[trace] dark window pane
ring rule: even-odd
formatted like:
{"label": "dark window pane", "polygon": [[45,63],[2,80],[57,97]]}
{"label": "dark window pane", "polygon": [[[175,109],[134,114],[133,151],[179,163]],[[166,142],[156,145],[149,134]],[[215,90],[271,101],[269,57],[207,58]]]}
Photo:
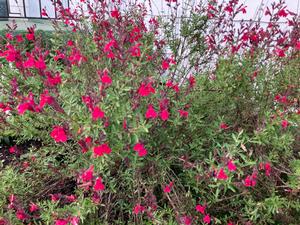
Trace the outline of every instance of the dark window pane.
{"label": "dark window pane", "polygon": [[6,0],[0,0],[0,17],[7,17],[8,15],[7,3]]}

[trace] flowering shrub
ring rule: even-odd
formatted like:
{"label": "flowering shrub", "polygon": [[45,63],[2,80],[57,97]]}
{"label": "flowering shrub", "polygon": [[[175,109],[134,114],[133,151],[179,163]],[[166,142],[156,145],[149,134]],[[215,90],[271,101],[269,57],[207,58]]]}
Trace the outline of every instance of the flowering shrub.
{"label": "flowering shrub", "polygon": [[[203,47],[199,48],[192,44],[190,50],[192,62],[217,56],[214,70],[200,70],[199,63],[189,65],[188,70],[184,70],[184,52],[174,52],[171,56],[166,50],[176,42],[185,47],[180,38],[176,40],[163,31],[156,17],[146,21],[147,11],[143,4],[129,5],[121,12],[119,0],[109,4],[104,1],[82,1],[75,10],[64,8],[58,0],[56,6],[61,22],[54,22],[55,31],[50,39],[45,41],[32,27],[24,34],[18,34],[11,28],[1,39],[1,69],[0,128],[2,168],[0,174],[0,224],[128,224],[299,224],[299,168],[298,139],[299,107],[297,88],[299,81],[299,41],[298,22],[293,18],[292,31],[285,34],[286,38],[280,41],[258,36],[254,42],[247,37],[237,40],[239,48],[233,51],[234,33],[228,39],[225,18],[237,10],[242,13],[246,9],[235,1],[217,7],[211,2],[202,9],[200,18],[193,17],[194,22],[204,22],[198,37],[204,37],[210,29],[220,29],[220,38],[227,37],[225,46],[208,36],[200,40]],[[278,9],[277,16],[286,17],[288,13],[281,2],[273,10]],[[193,38],[190,27],[186,27],[184,35],[192,42]],[[218,28],[211,22],[221,17]],[[177,1],[168,1],[171,8]],[[243,33],[250,35],[250,26]],[[270,34],[267,28],[259,33]]]}

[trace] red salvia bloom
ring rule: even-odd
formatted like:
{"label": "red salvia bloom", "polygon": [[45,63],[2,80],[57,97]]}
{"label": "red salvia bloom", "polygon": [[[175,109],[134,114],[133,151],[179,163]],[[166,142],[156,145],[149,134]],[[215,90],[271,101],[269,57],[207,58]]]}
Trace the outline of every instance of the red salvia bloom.
{"label": "red salvia bloom", "polygon": [[191,225],[192,223],[192,218],[188,216],[184,216],[180,218],[180,219],[184,225]]}
{"label": "red salvia bloom", "polygon": [[220,128],[223,130],[224,130],[229,128],[227,124],[223,122],[220,124]]}
{"label": "red salvia bloom", "polygon": [[114,18],[118,19],[120,16],[120,11],[119,13],[118,9],[115,8],[115,9],[111,11],[111,16]]}
{"label": "red salvia bloom", "polygon": [[101,82],[104,84],[110,85],[112,83],[112,79],[111,78],[108,74],[108,72],[109,71],[105,70],[104,69],[103,74],[101,77]]}
{"label": "red salvia bloom", "polygon": [[145,211],[145,207],[139,204],[136,204],[133,209],[133,213],[136,215],[140,214],[138,213],[143,213]]}
{"label": "red salvia bloom", "polygon": [[133,150],[137,152],[139,157],[141,157],[146,156],[148,152],[147,150],[142,143],[137,143],[133,148]]}
{"label": "red salvia bloom", "polygon": [[39,59],[35,61],[35,67],[36,69],[45,70],[47,66],[46,65],[44,60],[41,56]]}
{"label": "red salvia bloom", "polygon": [[167,109],[163,109],[165,110],[162,110],[160,114],[160,118],[164,121],[168,120],[169,118],[169,113]]}
{"label": "red salvia bloom", "polygon": [[28,102],[24,102],[26,103],[22,103],[18,105],[17,110],[19,114],[19,115],[23,115],[27,110],[34,111],[32,104]]}
{"label": "red salvia bloom", "polygon": [[17,34],[19,35],[16,35],[16,39],[18,43],[22,43],[24,40],[21,34]]}
{"label": "red salvia bloom", "polygon": [[270,176],[271,172],[271,167],[270,163],[266,162],[264,165],[265,173],[266,176]]}
{"label": "red salvia bloom", "polygon": [[194,88],[196,84],[196,80],[194,76],[190,76],[189,78],[189,82],[190,88]]}
{"label": "red salvia bloom", "polygon": [[158,115],[157,114],[154,108],[153,109],[153,105],[149,104],[148,107],[147,111],[146,112],[145,117],[148,119],[153,118],[153,119],[157,118]]}
{"label": "red salvia bloom", "polygon": [[32,212],[38,211],[39,209],[39,208],[35,203],[31,202],[30,205],[29,211]]}
{"label": "red salvia bloom", "polygon": [[12,154],[16,152],[17,151],[17,147],[15,146],[13,146],[9,148],[9,152]]}
{"label": "red salvia bloom", "polygon": [[17,219],[22,220],[22,221],[28,219],[28,214],[27,216],[24,210],[18,210],[16,213],[16,215]]}
{"label": "red salvia bloom", "polygon": [[155,93],[155,89],[152,87],[152,83],[147,83],[149,84],[142,83],[139,88],[138,90],[138,94],[141,96],[145,97],[151,94],[152,93],[154,94]]}
{"label": "red salvia bloom", "polygon": [[236,171],[236,167],[232,160],[230,160],[227,165],[228,170],[231,171]]}
{"label": "red salvia bloom", "polygon": [[34,33],[30,32],[32,33],[28,33],[25,35],[28,41],[34,41],[35,37]]}
{"label": "red salvia bloom", "polygon": [[285,53],[284,49],[278,48],[278,46],[275,50],[275,53],[277,56],[282,58],[285,57]]}
{"label": "red salvia bloom", "polygon": [[178,110],[180,117],[184,118],[188,118],[189,113],[187,112],[189,111],[181,110],[182,109]]}
{"label": "red salvia bloom", "polygon": [[211,222],[211,218],[210,218],[209,214],[208,214],[204,216],[203,221],[205,224],[209,224]]}
{"label": "red salvia bloom", "polygon": [[104,118],[105,114],[101,109],[101,108],[97,106],[93,108],[92,114],[92,118],[94,121],[99,119]]}
{"label": "red salvia bloom", "polygon": [[102,178],[100,177],[98,177],[95,182],[95,184],[93,188],[93,190],[97,192],[98,191],[103,191],[105,188],[105,186],[102,182]]}
{"label": "red salvia bloom", "polygon": [[287,17],[288,15],[288,13],[284,10],[286,9],[282,9],[278,11],[277,15],[280,17]]}
{"label": "red salvia bloom", "polygon": [[170,182],[169,184],[164,187],[164,193],[170,193],[173,186],[173,182]]}
{"label": "red salvia bloom", "polygon": [[195,206],[197,207],[195,208],[196,210],[197,211],[204,215],[205,213],[206,206],[204,205],[199,205],[201,204]]}
{"label": "red salvia bloom", "polygon": [[227,180],[228,178],[228,177],[223,168],[221,168],[217,174],[217,179],[222,180]]}
{"label": "red salvia bloom", "polygon": [[54,126],[54,128],[51,133],[50,136],[57,142],[66,142],[67,140],[67,136],[63,128],[63,127],[58,126]]}
{"label": "red salvia bloom", "polygon": [[51,87],[55,86],[62,83],[62,82],[61,78],[60,73],[56,73],[55,76],[51,76],[49,73],[47,76],[46,84],[50,86]]}
{"label": "red salvia bloom", "polygon": [[243,181],[244,186],[249,187],[254,187],[256,184],[256,174],[251,174],[253,175],[248,175]]}
{"label": "red salvia bloom", "polygon": [[131,55],[131,56],[136,57],[140,57],[141,55],[141,51],[139,46],[142,44],[139,43],[131,47],[130,51]]}
{"label": "red salvia bloom", "polygon": [[53,97],[49,95],[49,92],[46,88],[43,93],[40,96],[40,103],[39,105],[40,109],[43,109],[46,104],[50,105],[54,102],[54,98]]}
{"label": "red salvia bloom", "polygon": [[166,70],[170,67],[170,65],[168,60],[163,60],[162,63],[162,67],[165,71]]}
{"label": "red salvia bloom", "polygon": [[62,219],[58,219],[56,220],[55,221],[55,225],[66,225],[70,222],[68,220]]}
{"label": "red salvia bloom", "polygon": [[94,165],[91,165],[81,176],[81,178],[84,183],[92,180],[93,179]]}
{"label": "red salvia bloom", "polygon": [[288,127],[289,123],[287,120],[282,120],[281,122],[281,126],[284,130],[285,129]]}
{"label": "red salvia bloom", "polygon": [[95,146],[93,149],[94,155],[95,157],[102,156],[105,154],[110,154],[111,152],[111,148],[107,145],[109,144],[104,143],[106,144],[103,144],[99,146]]}

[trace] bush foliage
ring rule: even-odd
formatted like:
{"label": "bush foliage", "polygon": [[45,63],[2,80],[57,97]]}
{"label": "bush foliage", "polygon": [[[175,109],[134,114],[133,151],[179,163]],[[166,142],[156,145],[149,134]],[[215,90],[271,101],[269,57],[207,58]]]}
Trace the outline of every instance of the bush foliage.
{"label": "bush foliage", "polygon": [[[1,147],[0,194],[0,224],[187,224],[300,224],[300,212],[299,101],[300,43],[299,22],[296,15],[286,9],[284,2],[279,1],[265,12],[271,19],[267,27],[259,23],[249,25],[242,23],[237,29],[231,24],[237,14],[245,13],[245,6],[235,1],[219,4],[214,1],[201,5],[183,21],[178,33],[174,33],[176,24],[172,14],[170,19],[148,18],[146,7],[142,4],[128,5],[122,11],[119,1],[108,4],[104,1],[83,2],[73,11],[65,8],[57,1],[59,21],[53,21],[54,31],[51,35],[43,36],[32,27],[25,33],[17,33],[12,27],[0,38],[0,132]],[[282,19],[289,22],[289,29],[283,32],[276,22]],[[177,10],[179,5],[176,1],[168,1],[169,8]]]}

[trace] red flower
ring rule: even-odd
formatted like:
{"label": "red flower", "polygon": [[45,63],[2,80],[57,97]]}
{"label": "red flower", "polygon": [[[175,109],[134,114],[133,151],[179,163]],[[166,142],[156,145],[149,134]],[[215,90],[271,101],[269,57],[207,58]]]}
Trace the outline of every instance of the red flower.
{"label": "red flower", "polygon": [[17,219],[22,220],[26,220],[28,217],[25,212],[24,210],[18,210],[16,213],[16,215]]}
{"label": "red flower", "polygon": [[166,70],[170,67],[170,65],[168,60],[163,60],[162,63],[162,67],[165,71]]}
{"label": "red flower", "polygon": [[277,47],[275,50],[275,53],[277,56],[283,58],[281,57],[285,57],[285,51],[284,50]]}
{"label": "red flower", "polygon": [[191,225],[192,223],[192,218],[188,216],[184,216],[180,218],[180,219],[184,225]]}
{"label": "red flower", "polygon": [[35,203],[31,202],[30,205],[29,211],[31,212],[35,212],[35,211],[39,210],[39,208]]}
{"label": "red flower", "polygon": [[165,110],[162,110],[160,114],[160,118],[164,121],[168,120],[169,118],[169,113],[167,109],[163,109]]}
{"label": "red flower", "polygon": [[83,182],[87,182],[91,180],[92,180],[93,176],[94,169],[94,165],[91,165],[81,176],[81,178]]}
{"label": "red flower", "polygon": [[228,170],[231,171],[236,171],[236,167],[232,160],[230,160],[227,165]]}
{"label": "red flower", "polygon": [[145,211],[145,207],[139,204],[136,204],[133,209],[133,213],[136,215],[140,214],[138,213],[143,213]]}
{"label": "red flower", "polygon": [[93,188],[95,192],[96,190],[96,192],[99,191],[103,191],[105,188],[105,186],[102,182],[102,178],[100,177],[98,177],[95,182],[95,184]]}
{"label": "red flower", "polygon": [[223,168],[221,168],[217,174],[217,179],[223,180],[227,180],[228,178],[227,174],[225,173]]}
{"label": "red flower", "polygon": [[288,15],[288,13],[284,10],[286,9],[282,9],[280,10],[279,10],[277,15],[280,17],[287,17]]}
{"label": "red flower", "polygon": [[220,124],[220,128],[223,130],[224,130],[229,128],[227,124],[223,122]]}
{"label": "red flower", "polygon": [[98,106],[97,106],[93,108],[92,114],[92,118],[95,122],[95,120],[103,118],[105,114]]}
{"label": "red flower", "polygon": [[288,127],[289,123],[287,120],[282,120],[281,123],[282,128],[285,129]]}
{"label": "red flower", "polygon": [[62,83],[62,82],[61,78],[60,73],[56,73],[55,76],[52,77],[51,75],[47,75],[47,78],[46,83],[50,86],[52,87]]}
{"label": "red flower", "polygon": [[208,214],[204,216],[203,221],[205,224],[209,224],[211,221],[211,219],[209,215]]}
{"label": "red flower", "polygon": [[115,8],[115,9],[111,11],[111,16],[114,18],[118,19],[120,16],[120,11],[119,13],[118,9]]}
{"label": "red flower", "polygon": [[205,214],[206,205],[205,207],[203,204],[203,206],[199,204],[200,205],[196,205],[196,211],[200,212],[201,214]]}
{"label": "red flower", "polygon": [[224,11],[228,11],[226,12],[231,13],[233,12],[233,8],[229,5],[227,5],[224,9]]}
{"label": "red flower", "polygon": [[18,105],[17,110],[19,114],[19,115],[23,115],[27,110],[31,110],[32,112],[32,105],[28,102],[24,102],[26,103],[22,103]]}
{"label": "red flower", "polygon": [[58,126],[54,126],[54,128],[51,133],[50,136],[57,142],[66,142],[67,140],[67,136],[63,128],[63,127]]}
{"label": "red flower", "polygon": [[191,88],[195,87],[196,81],[195,77],[194,76],[190,76],[189,78],[189,82],[190,88]]}
{"label": "red flower", "polygon": [[76,200],[76,196],[72,195],[69,195],[65,196],[66,200],[70,203],[77,201]]}
{"label": "red flower", "polygon": [[107,43],[104,47],[104,52],[107,53],[107,57],[110,58],[115,58],[115,56],[113,52],[112,51],[112,47],[117,47],[117,42],[113,39],[111,40],[109,40],[111,41]]}
{"label": "red flower", "polygon": [[82,96],[82,100],[84,104],[88,107],[88,109],[92,111],[93,107],[93,101],[91,97],[89,96]]}
{"label": "red flower", "polygon": [[47,17],[48,17],[48,15],[45,8],[43,8],[41,14],[42,16]]}
{"label": "red flower", "polygon": [[189,112],[184,110],[178,110],[178,111],[180,115],[180,117],[184,118],[188,118]]}
{"label": "red flower", "polygon": [[145,117],[148,119],[153,118],[153,119],[157,118],[158,115],[157,114],[154,108],[153,109],[153,105],[149,104],[148,107],[147,111],[146,112]]}
{"label": "red flower", "polygon": [[146,156],[148,152],[146,148],[145,148],[143,144],[139,143],[137,143],[133,148],[133,150],[137,152],[139,157],[141,157]]}
{"label": "red flower", "polygon": [[142,83],[139,88],[138,90],[138,94],[141,96],[145,97],[151,94],[152,93],[154,94],[155,93],[155,89],[153,88],[151,83],[148,83],[147,85],[144,83]]}
{"label": "red flower", "polygon": [[9,151],[11,154],[16,152],[17,148],[16,146],[13,146],[9,148]]}
{"label": "red flower", "polygon": [[127,120],[125,118],[123,121],[123,129],[126,130],[127,128]]}
{"label": "red flower", "polygon": [[54,99],[53,97],[49,95],[49,92],[46,88],[43,93],[40,96],[40,103],[39,105],[40,109],[43,109],[46,104],[51,105],[53,103]]}
{"label": "red flower", "polygon": [[16,39],[18,43],[20,43],[24,41],[24,40],[21,34],[17,34],[19,35],[16,35]]}
{"label": "red flower", "polygon": [[63,196],[59,193],[57,194],[50,194],[51,198],[51,201],[54,202],[58,202],[62,197]]}
{"label": "red flower", "polygon": [[29,41],[33,41],[35,38],[35,36],[33,32],[29,32],[31,33],[27,33],[26,36],[27,40]]}
{"label": "red flower", "polygon": [[139,43],[131,47],[130,52],[131,52],[131,56],[136,57],[140,57],[141,55],[141,51],[139,46],[142,44]]}
{"label": "red flower", "polygon": [[102,156],[105,154],[110,154],[111,152],[111,148],[107,145],[109,144],[104,143],[106,144],[103,144],[99,146],[95,146],[93,150],[94,154],[95,157]]}
{"label": "red flower", "polygon": [[173,186],[173,182],[170,182],[169,184],[165,186],[164,191],[164,193],[170,193]]}
{"label": "red flower", "polygon": [[265,173],[266,176],[270,176],[271,171],[271,167],[270,163],[266,162],[264,165]]}
{"label": "red flower", "polygon": [[72,225],[79,225],[79,218],[75,216],[73,216],[70,221]]}
{"label": "red flower", "polygon": [[28,57],[26,61],[25,60],[23,64],[24,68],[34,68],[35,64],[35,62],[34,58],[30,55],[28,55]]}
{"label": "red flower", "polygon": [[70,222],[68,220],[62,219],[58,219],[56,220],[55,221],[55,225],[66,225]]}
{"label": "red flower", "polygon": [[256,175],[254,174],[250,176],[249,174],[246,178],[245,178],[243,182],[244,184],[244,186],[249,187],[254,187],[256,184]]}
{"label": "red flower", "polygon": [[36,69],[45,70],[47,66],[46,65],[44,60],[41,56],[39,59],[35,61],[35,67]]}
{"label": "red flower", "polygon": [[74,46],[74,42],[72,40],[68,40],[67,42],[67,46],[71,47]]}
{"label": "red flower", "polygon": [[108,72],[109,71],[105,70],[104,69],[103,74],[101,77],[101,82],[104,84],[108,84],[109,86],[112,82],[112,79],[111,78],[108,74]]}
{"label": "red flower", "polygon": [[297,41],[296,46],[295,45],[296,50],[300,50],[300,41]]}

